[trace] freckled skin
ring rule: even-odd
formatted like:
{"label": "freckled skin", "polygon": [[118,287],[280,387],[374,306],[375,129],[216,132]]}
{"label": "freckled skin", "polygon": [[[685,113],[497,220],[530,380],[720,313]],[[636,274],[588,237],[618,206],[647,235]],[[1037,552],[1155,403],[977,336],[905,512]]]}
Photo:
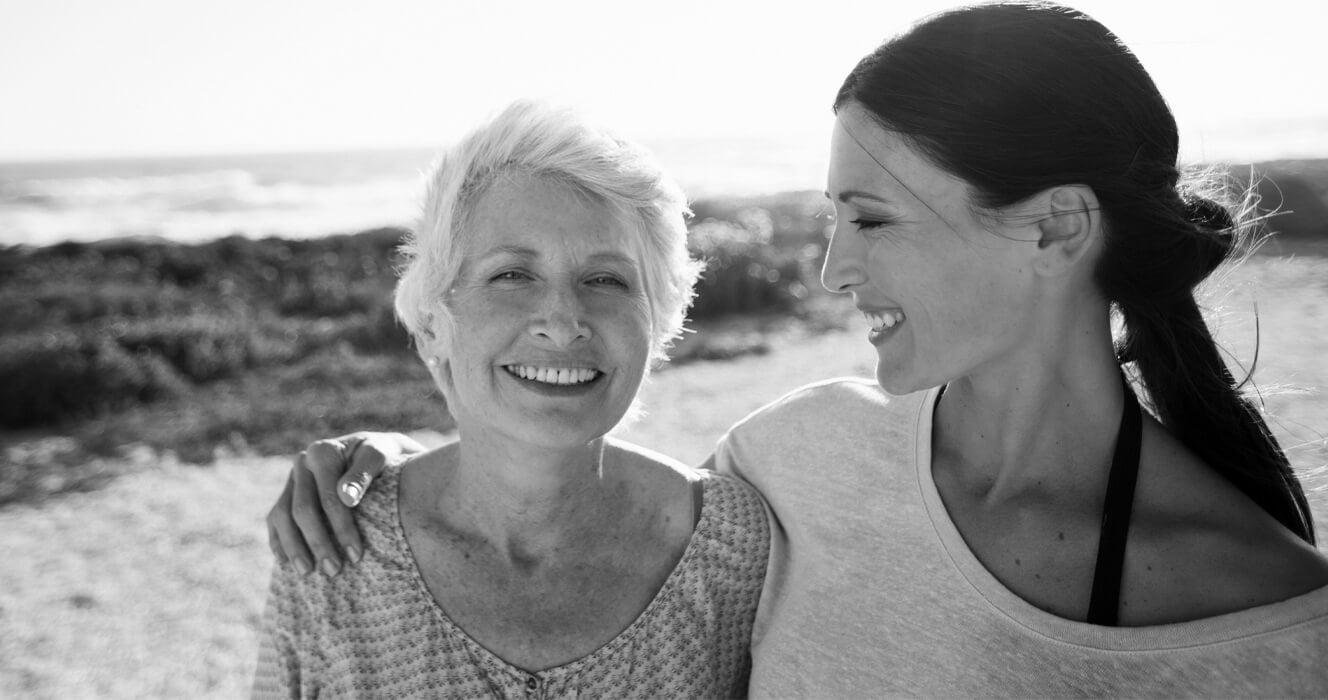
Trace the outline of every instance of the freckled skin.
{"label": "freckled skin", "polygon": [[[632,234],[600,206],[581,203],[565,186],[533,177],[495,182],[475,206],[464,248],[465,261],[447,301],[460,341],[437,353],[445,357],[449,370],[443,389],[458,425],[468,424],[471,439],[546,441],[553,438],[567,445],[583,444],[611,429],[631,406],[644,375],[651,331],[649,308]],[[534,395],[502,369],[505,364],[550,362],[563,359],[602,370],[596,391],[579,400],[548,399]],[[531,256],[512,254],[510,250],[530,250]]]}
{"label": "freckled skin", "polygon": [[[641,614],[677,564],[692,534],[690,470],[677,462],[605,436],[629,410],[646,370],[653,330],[636,232],[601,206],[560,183],[524,175],[499,178],[476,202],[460,249],[464,257],[458,277],[445,302],[453,317],[454,338],[437,338],[421,352],[443,360],[431,369],[457,422],[459,440],[416,457],[402,467],[399,506],[403,529],[426,585],[450,618],[489,650],[521,668],[542,669],[576,660],[603,646]],[[577,387],[553,387],[513,375],[510,366],[597,370],[599,378]]]}

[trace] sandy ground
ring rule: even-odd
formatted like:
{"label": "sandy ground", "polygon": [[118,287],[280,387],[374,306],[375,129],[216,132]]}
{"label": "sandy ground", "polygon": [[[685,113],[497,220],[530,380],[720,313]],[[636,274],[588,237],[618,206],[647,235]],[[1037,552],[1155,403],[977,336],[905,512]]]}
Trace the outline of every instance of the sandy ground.
{"label": "sandy ground", "polygon": [[[0,697],[243,697],[252,672],[270,559],[262,520],[288,472],[288,458],[226,458],[211,466],[165,464],[118,479],[97,492],[67,494],[40,504],[10,506],[0,511],[0,542],[5,561],[0,580]],[[671,368],[655,376],[644,395],[649,417],[623,432],[623,437],[699,464],[724,428],[771,398],[815,378],[872,371],[872,353],[855,330],[776,346],[770,354],[736,363],[702,363]]]}
{"label": "sandy ground", "polygon": [[[235,697],[245,695],[254,662],[257,630],[270,563],[262,519],[286,475],[289,461],[282,458],[228,458],[208,467],[162,464],[118,480],[97,492],[68,494],[38,504],[9,506],[0,511],[0,697]],[[649,416],[624,432],[626,438],[699,464],[723,429],[764,402],[806,382],[838,375],[871,376],[874,357],[861,328],[814,337],[774,339],[770,354],[727,363],[700,363],[673,368],[657,374],[643,392]],[[1321,262],[1272,262],[1256,266],[1243,277],[1260,285],[1264,300],[1284,295],[1293,301],[1261,304],[1261,385],[1292,384],[1311,389],[1310,393],[1271,395],[1268,406],[1282,416],[1276,428],[1302,467],[1328,463],[1322,436],[1328,432],[1328,335],[1321,330],[1328,311],[1328,285]],[[1225,324],[1226,332],[1250,335],[1249,314],[1236,313]],[[1321,531],[1328,532],[1324,494],[1315,494]],[[1233,307],[1249,309],[1247,302],[1233,296]],[[1253,344],[1232,343],[1238,355]]]}

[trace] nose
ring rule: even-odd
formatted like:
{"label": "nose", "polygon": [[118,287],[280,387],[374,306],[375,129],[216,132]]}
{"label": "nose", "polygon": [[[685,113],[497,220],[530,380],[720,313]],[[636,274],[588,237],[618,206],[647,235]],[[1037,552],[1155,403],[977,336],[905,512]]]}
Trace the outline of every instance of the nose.
{"label": "nose", "polygon": [[567,348],[580,341],[590,340],[592,334],[590,328],[586,323],[585,305],[575,289],[552,288],[547,291],[538,309],[530,326],[530,332],[539,339],[551,343],[558,348]]}
{"label": "nose", "polygon": [[850,232],[841,231],[837,224],[832,234],[821,275],[821,282],[824,288],[833,293],[849,293],[855,287],[864,283],[867,279],[864,268],[865,247],[859,239]]}

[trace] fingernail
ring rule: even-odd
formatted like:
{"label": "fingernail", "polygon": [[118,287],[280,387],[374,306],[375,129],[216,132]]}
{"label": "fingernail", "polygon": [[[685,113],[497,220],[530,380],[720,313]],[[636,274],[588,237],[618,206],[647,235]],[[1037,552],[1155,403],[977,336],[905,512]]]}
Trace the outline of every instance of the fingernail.
{"label": "fingernail", "polygon": [[347,548],[347,554],[352,563],[358,564],[362,558],[362,553],[358,547],[352,546]]}
{"label": "fingernail", "polygon": [[303,559],[295,559],[295,565],[298,571],[303,575],[311,574],[312,568],[309,562]]}
{"label": "fingernail", "polygon": [[339,564],[330,559],[324,559],[321,564],[324,574],[329,577],[334,577],[339,573],[340,569]]}
{"label": "fingernail", "polygon": [[342,502],[351,507],[357,506],[364,494],[364,489],[360,484],[351,482],[341,484]]}

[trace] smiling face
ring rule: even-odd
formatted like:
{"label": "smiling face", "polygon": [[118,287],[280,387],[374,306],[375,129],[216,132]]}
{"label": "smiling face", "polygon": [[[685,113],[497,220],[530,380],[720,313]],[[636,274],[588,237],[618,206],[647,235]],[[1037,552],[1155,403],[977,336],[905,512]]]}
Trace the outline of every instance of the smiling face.
{"label": "smiling face", "polygon": [[878,355],[877,380],[891,394],[902,394],[929,388],[998,365],[1029,337],[1034,277],[1028,254],[1037,245],[1029,232],[993,222],[975,211],[968,184],[931,164],[899,135],[882,129],[859,105],[849,104],[840,110],[833,135],[827,194],[836,210],[836,224],[821,278],[829,291],[850,293],[873,327],[868,336]]}
{"label": "smiling face", "polygon": [[644,288],[637,233],[605,207],[555,181],[522,175],[498,178],[475,203],[460,245],[465,260],[446,301],[453,317],[453,340],[425,350],[445,360],[435,372],[463,438],[481,434],[554,448],[582,446],[608,432],[628,412],[644,375],[652,334],[650,308]]}

